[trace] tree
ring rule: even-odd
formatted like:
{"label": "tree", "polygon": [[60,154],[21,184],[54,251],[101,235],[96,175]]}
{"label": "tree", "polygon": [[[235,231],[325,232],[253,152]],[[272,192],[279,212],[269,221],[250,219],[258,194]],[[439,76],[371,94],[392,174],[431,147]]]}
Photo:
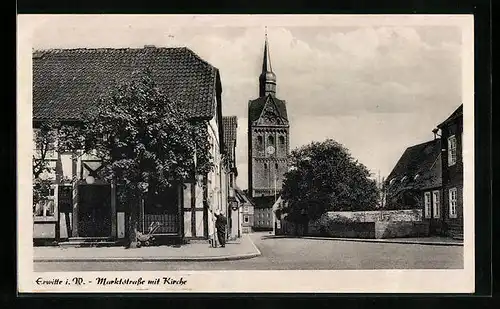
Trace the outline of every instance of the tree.
{"label": "tree", "polygon": [[375,180],[370,179],[370,173],[366,167],[353,158],[345,147],[330,138],[323,142],[314,142],[294,150],[290,154],[289,161],[292,168],[285,174],[282,195],[289,205],[287,209],[289,219],[296,222],[306,219],[315,220],[327,211],[345,211],[372,210],[376,208],[379,195]]}
{"label": "tree", "polygon": [[212,164],[209,150],[211,146],[208,140],[207,126],[205,121],[190,121],[183,109],[169,99],[155,84],[148,71],[135,75],[130,82],[119,85],[102,95],[98,105],[84,115],[81,125],[66,129],[62,134],[66,143],[66,147],[96,156],[102,160],[102,167],[99,171],[99,177],[108,182],[114,181],[123,188],[118,198],[128,206],[129,214],[129,248],[137,247],[137,231],[139,207],[149,191],[156,193],[176,185],[182,185],[188,179],[199,178],[195,175],[202,175],[211,170]]}
{"label": "tree", "polygon": [[45,121],[34,132],[33,140],[35,148],[32,159],[33,167],[32,166],[33,184],[33,211],[35,211],[35,207],[45,199],[47,198],[50,189],[51,181],[41,176],[52,171],[52,167],[49,166],[47,158],[50,151],[55,151],[57,133],[56,132],[59,125],[56,121]]}

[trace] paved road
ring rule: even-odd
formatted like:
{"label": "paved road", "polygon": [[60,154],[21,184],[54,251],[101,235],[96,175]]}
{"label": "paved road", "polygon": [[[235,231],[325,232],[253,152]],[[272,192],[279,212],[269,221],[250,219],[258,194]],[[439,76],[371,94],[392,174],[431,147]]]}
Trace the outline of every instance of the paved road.
{"label": "paved road", "polygon": [[84,263],[78,262],[49,263],[45,262],[35,263],[35,271],[95,271],[168,270],[301,270],[386,269],[452,269],[463,268],[463,247],[457,246],[438,246],[406,244],[374,243],[290,238],[274,239],[262,239],[267,233],[255,233],[250,236],[261,251],[262,256],[246,260],[207,262],[91,262]]}

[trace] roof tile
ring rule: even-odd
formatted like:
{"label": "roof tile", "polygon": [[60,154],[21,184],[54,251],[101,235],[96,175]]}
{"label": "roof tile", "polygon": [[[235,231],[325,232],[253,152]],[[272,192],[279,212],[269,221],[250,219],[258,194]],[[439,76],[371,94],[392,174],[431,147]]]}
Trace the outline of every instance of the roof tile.
{"label": "roof tile", "polygon": [[437,187],[441,186],[442,181],[441,160],[441,141],[438,139],[409,147],[405,151],[387,178],[387,180],[391,190],[396,190],[397,188],[410,187],[417,189],[423,189]]}
{"label": "roof tile", "polygon": [[[223,124],[223,131],[224,143],[228,148],[231,147],[236,147],[237,133],[237,117],[235,116],[225,116],[222,118]],[[234,160],[232,151],[228,151],[230,160]]]}
{"label": "roof tile", "polygon": [[212,118],[215,113],[216,82],[219,77],[218,70],[187,48],[127,48],[115,49],[109,48],[87,49],[69,49],[38,51],[33,52],[33,119],[78,119],[86,109],[97,102],[100,95],[105,93],[116,85],[133,79],[133,73],[149,68],[155,81],[172,101],[183,105],[190,117],[203,118]]}

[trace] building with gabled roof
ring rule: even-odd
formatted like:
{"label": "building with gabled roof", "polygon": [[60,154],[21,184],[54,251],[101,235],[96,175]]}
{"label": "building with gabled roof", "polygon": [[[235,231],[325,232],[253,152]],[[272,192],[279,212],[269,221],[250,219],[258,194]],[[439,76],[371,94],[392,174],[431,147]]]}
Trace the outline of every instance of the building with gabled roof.
{"label": "building with gabled roof", "polygon": [[244,191],[237,187],[235,189],[236,195],[235,195],[239,204],[241,221],[241,233],[251,233],[254,225],[254,211],[255,213],[254,205],[251,200]]}
{"label": "building with gabled roof", "polygon": [[[224,144],[221,95],[222,89],[219,70],[185,47],[171,48],[146,46],[142,48],[89,48],[41,50],[33,52],[33,125],[35,132],[41,123],[48,120],[57,120],[63,122],[77,122],[82,119],[82,115],[98,104],[100,96],[118,85],[136,78],[140,72],[148,71],[158,87],[171,101],[182,106],[191,121],[204,122],[206,126],[215,167],[213,171],[203,176],[201,182],[193,180],[184,184],[185,188],[178,187],[152,201],[145,201],[140,213],[140,231],[147,232],[149,225],[155,222],[161,223],[155,235],[185,239],[208,238],[214,235],[213,212],[218,211],[225,213],[226,207],[223,201],[227,200],[224,179]],[[102,183],[99,179],[94,179],[101,163],[99,158],[63,153],[56,153],[50,158],[55,172],[50,176],[52,187],[49,198],[51,203],[34,208],[34,237],[39,238],[79,240],[98,239],[116,240],[126,237],[128,226],[126,206],[118,203],[116,197],[117,187],[113,184]],[[71,179],[75,181],[63,183],[61,179]]]}
{"label": "building with gabled roof", "polygon": [[385,209],[421,209],[423,214],[423,220],[428,221],[429,225],[429,231],[440,235],[442,228],[441,220],[442,214],[440,202],[442,194],[441,159],[441,139],[434,139],[434,140],[412,146],[407,148],[387,178],[385,185],[386,195],[386,200]]}

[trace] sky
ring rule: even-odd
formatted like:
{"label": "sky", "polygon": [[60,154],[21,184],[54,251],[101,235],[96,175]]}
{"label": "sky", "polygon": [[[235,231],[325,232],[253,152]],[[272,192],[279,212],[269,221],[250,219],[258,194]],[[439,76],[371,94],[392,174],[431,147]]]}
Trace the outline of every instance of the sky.
{"label": "sky", "polygon": [[305,18],[240,16],[223,18],[219,16],[192,17],[180,16],[68,16],[62,15],[31,18],[29,25],[33,49],[89,47],[141,47],[145,45],[155,45],[159,47],[186,46],[220,70],[223,90],[222,99],[222,111],[225,116],[234,115],[238,117],[237,154],[238,186],[247,189],[247,102],[258,97],[258,78],[261,70],[266,25],[268,36],[272,67],[277,77],[277,97],[286,101],[290,124],[290,143],[292,149],[306,144],[331,138],[345,145],[354,157],[369,168],[375,177],[386,177],[407,147],[433,139],[432,130],[462,103],[462,28],[456,24],[443,22],[405,22],[406,19],[387,17],[369,20],[353,17],[349,20],[332,16],[309,17]]}

